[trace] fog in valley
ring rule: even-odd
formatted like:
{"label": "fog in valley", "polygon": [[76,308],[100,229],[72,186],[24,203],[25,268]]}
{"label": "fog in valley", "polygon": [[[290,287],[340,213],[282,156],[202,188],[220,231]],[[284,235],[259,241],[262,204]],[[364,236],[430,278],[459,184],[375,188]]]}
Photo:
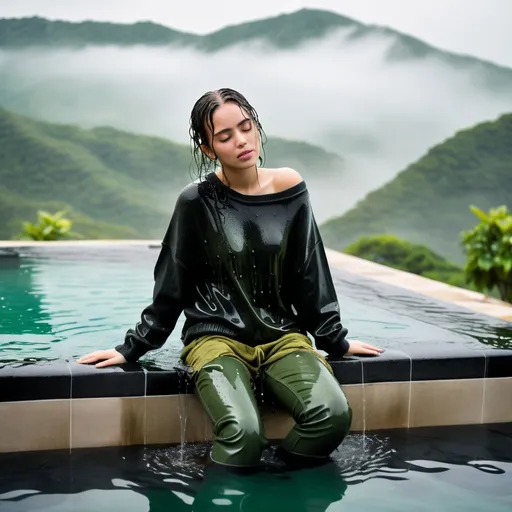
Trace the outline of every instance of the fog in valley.
{"label": "fog in valley", "polygon": [[412,59],[400,62],[386,59],[387,52],[395,41],[391,35],[349,39],[349,32],[339,31],[320,41],[308,43],[295,50],[277,50],[260,43],[239,45],[217,53],[202,53],[191,49],[166,47],[95,47],[80,49],[0,51],[0,105],[17,112],[49,121],[78,124],[87,127],[106,125],[134,132],[161,136],[188,145],[188,120],[193,103],[205,91],[222,87],[230,87],[240,90],[256,108],[267,135],[312,143],[340,155],[346,163],[335,186],[321,178],[321,169],[311,169],[308,178],[318,220],[343,213],[371,190],[378,188],[435,145],[460,130],[512,110],[512,94],[500,94],[484,85],[477,69],[473,72],[461,70],[435,59]]}

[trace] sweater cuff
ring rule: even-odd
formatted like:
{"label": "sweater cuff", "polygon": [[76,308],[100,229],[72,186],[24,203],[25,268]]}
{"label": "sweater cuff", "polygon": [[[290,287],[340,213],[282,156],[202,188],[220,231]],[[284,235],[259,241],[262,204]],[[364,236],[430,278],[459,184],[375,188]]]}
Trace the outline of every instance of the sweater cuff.
{"label": "sweater cuff", "polygon": [[120,353],[124,357],[127,362],[135,362],[141,357],[147,353],[149,349],[144,346],[127,343],[123,343],[115,347],[115,350]]}
{"label": "sweater cuff", "polygon": [[330,357],[342,357],[347,354],[350,347],[350,343],[347,339],[343,337],[332,344],[326,351]]}

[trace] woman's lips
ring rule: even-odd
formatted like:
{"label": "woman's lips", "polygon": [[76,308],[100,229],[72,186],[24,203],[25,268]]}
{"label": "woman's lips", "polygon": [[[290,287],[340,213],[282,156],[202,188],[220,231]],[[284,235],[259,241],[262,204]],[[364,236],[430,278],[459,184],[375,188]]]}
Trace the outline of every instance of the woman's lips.
{"label": "woman's lips", "polygon": [[247,160],[248,159],[252,156],[253,152],[253,150],[247,150],[249,151],[245,151],[238,155],[238,158],[243,160]]}

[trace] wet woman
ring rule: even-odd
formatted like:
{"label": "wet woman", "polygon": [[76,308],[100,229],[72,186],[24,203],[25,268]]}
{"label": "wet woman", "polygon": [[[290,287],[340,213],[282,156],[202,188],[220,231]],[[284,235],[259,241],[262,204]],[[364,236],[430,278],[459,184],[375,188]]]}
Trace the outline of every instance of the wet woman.
{"label": "wet woman", "polygon": [[196,102],[191,113],[190,130],[200,177],[180,192],[154,270],[155,283],[152,302],[142,312],[140,321],[126,333],[124,343],[113,349],[94,352],[83,357],[77,362],[103,367],[137,360],[148,351],[162,347],[174,328],[180,314],[184,313],[182,361],[191,369],[196,393],[212,422],[213,434],[212,461],[227,466],[258,467],[262,450],[268,445],[253,389],[255,379],[293,416],[296,423],[281,443],[279,451],[283,458],[307,463],[326,460],[348,433],[351,423],[352,411],[328,361],[314,348],[308,334],[314,339],[316,348],[335,358],[348,354],[380,355],[381,349],[360,341],[347,339],[347,329],[342,326],[337,298],[322,241],[313,213],[306,183],[295,170],[287,168],[272,169],[259,166],[264,134],[256,111],[243,95],[229,88],[206,93]]}

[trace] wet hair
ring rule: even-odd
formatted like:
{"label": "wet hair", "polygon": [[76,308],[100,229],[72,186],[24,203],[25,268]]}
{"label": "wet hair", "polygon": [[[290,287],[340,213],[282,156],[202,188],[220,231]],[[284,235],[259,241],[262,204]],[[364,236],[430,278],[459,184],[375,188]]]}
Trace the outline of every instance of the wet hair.
{"label": "wet hair", "polygon": [[[206,155],[201,149],[201,145],[207,146],[214,152],[214,148],[210,146],[209,134],[208,127],[214,133],[213,117],[214,113],[218,107],[227,102],[232,102],[238,105],[244,114],[248,116],[254,123],[259,132],[261,149],[263,153],[263,145],[266,141],[266,137],[255,109],[241,93],[229,88],[222,88],[217,90],[207,92],[200,97],[195,104],[191,112],[189,133],[191,138],[193,155],[196,165],[199,179],[204,178],[207,173],[215,168],[217,157],[214,161]],[[264,160],[260,154],[259,160],[260,166],[263,165]]]}

